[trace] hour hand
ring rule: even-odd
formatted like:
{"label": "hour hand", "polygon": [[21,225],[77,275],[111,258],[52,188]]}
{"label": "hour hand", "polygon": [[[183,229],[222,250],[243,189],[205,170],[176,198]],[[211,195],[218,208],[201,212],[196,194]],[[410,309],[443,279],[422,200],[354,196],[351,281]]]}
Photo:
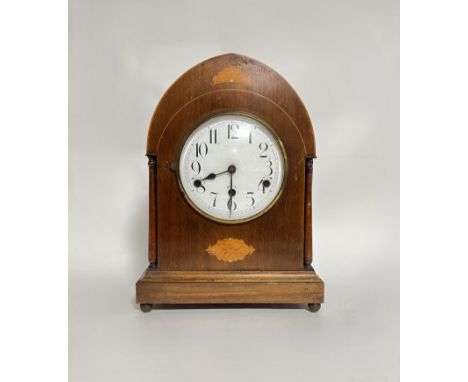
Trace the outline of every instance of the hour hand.
{"label": "hour hand", "polygon": [[215,177],[222,174],[225,172],[220,172],[222,173],[216,173],[218,174],[212,173],[209,174],[204,178],[201,180],[211,180],[217,178]]}
{"label": "hour hand", "polygon": [[198,180],[198,181],[211,180],[215,179],[218,176],[227,173],[233,174],[236,170],[235,166],[231,165],[232,166],[229,166],[227,170],[217,173],[211,173],[207,175],[207,176],[203,178]]}
{"label": "hour hand", "polygon": [[228,171],[223,171],[225,172],[215,173],[211,173],[206,176],[206,177],[199,179],[194,180],[194,186],[197,188],[201,186],[203,181],[208,180],[212,180],[216,178],[219,175],[226,173]]}

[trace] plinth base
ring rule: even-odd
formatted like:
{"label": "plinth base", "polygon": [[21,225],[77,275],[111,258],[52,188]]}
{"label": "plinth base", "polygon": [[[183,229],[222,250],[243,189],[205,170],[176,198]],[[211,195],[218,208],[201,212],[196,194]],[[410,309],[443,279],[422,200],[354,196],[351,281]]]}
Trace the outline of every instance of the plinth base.
{"label": "plinth base", "polygon": [[147,270],[136,283],[136,302],[146,307],[155,304],[222,304],[237,303],[246,304],[250,303],[293,304],[321,304],[324,300],[324,282],[310,269],[299,271],[169,271]]}

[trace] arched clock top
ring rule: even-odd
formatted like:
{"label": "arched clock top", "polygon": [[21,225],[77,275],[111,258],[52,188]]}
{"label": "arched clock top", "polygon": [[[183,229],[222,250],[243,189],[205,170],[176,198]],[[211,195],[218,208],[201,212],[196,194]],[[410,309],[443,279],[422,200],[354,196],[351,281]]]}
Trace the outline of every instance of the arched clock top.
{"label": "arched clock top", "polygon": [[[315,142],[313,128],[305,106],[295,91],[287,81],[275,71],[259,61],[240,55],[231,53],[211,58],[198,64],[186,72],[178,79],[172,85],[162,97],[153,115],[150,125],[147,140],[147,155],[158,155],[161,141],[166,129],[176,124],[171,123],[180,112],[198,102],[209,102],[212,113],[243,112],[256,115],[256,104],[269,103],[285,114],[300,137],[305,154],[312,157],[316,157]],[[227,108],[226,104],[237,104],[238,109],[234,110]],[[233,103],[232,99],[237,99],[238,103]],[[229,103],[224,101],[229,98]]]}

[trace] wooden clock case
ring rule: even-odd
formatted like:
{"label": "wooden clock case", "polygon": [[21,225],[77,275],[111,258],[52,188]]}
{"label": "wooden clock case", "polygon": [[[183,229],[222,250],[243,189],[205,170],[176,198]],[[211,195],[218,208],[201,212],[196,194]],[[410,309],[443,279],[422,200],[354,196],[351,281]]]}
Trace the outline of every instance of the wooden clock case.
{"label": "wooden clock case", "polygon": [[[164,94],[153,115],[148,134],[146,155],[149,159],[149,239],[148,256],[149,266],[136,284],[136,300],[143,311],[151,311],[153,304],[286,303],[309,304],[310,310],[317,311],[324,298],[324,284],[312,267],[312,164],[316,155],[313,128],[304,105],[294,90],[279,74],[260,62],[238,54],[227,54],[204,61],[183,74]],[[257,117],[272,127],[283,143],[287,158],[288,167],[282,195],[268,212],[251,221],[238,224],[223,224],[206,218],[192,208],[184,197],[177,181],[178,156],[187,135],[202,122],[210,117],[221,113],[242,113]],[[237,253],[239,243],[249,249],[249,255],[234,259],[222,256],[224,252]]]}

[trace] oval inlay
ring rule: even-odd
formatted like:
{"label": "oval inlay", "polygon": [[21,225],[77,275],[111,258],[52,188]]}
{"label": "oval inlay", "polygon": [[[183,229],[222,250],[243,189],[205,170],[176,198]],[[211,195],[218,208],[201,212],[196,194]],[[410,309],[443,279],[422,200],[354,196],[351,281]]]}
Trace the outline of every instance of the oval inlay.
{"label": "oval inlay", "polygon": [[255,251],[254,247],[245,243],[243,239],[228,238],[224,239],[221,239],[216,242],[216,244],[209,246],[206,250],[210,255],[214,256],[219,260],[229,262],[229,263],[242,260],[247,256],[251,254]]}

